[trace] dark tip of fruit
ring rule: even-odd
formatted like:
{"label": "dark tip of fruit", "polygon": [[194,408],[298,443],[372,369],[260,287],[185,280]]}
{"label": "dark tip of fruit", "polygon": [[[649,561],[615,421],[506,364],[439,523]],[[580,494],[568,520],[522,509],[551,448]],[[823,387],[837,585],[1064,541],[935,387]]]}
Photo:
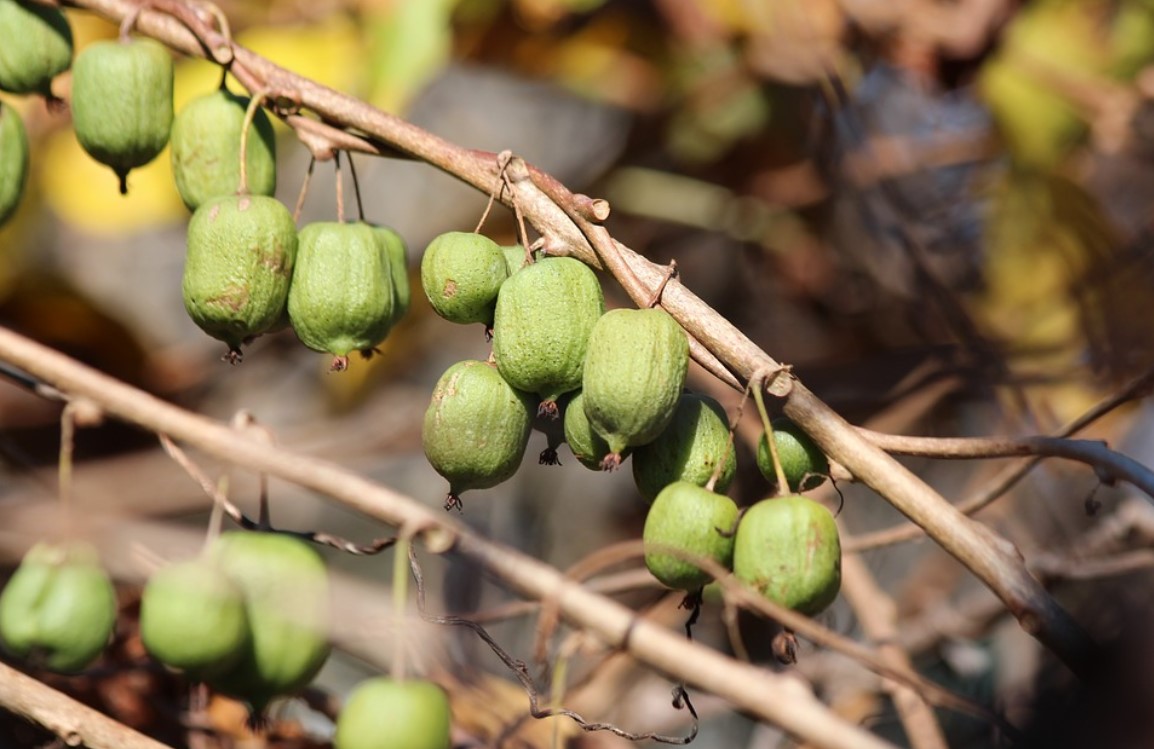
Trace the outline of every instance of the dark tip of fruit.
{"label": "dark tip of fruit", "polygon": [[447,496],[444,505],[444,511],[450,511],[455,508],[459,512],[463,512],[463,504],[459,496],[451,492]]}
{"label": "dark tip of fruit", "polygon": [[381,355],[381,351],[379,348],[373,347],[374,348],[362,349],[359,352],[362,358],[366,360],[370,360],[374,355]]}
{"label": "dark tip of fruit", "polygon": [[562,465],[555,447],[548,447],[540,453],[539,460],[539,464],[544,465]]}
{"label": "dark tip of fruit", "polygon": [[230,347],[228,351],[220,358],[231,365],[236,365],[241,363],[243,359],[243,354],[239,346],[237,347]]}
{"label": "dark tip of fruit", "polygon": [[621,465],[622,459],[621,455],[618,453],[610,453],[603,458],[600,464],[601,471],[612,471],[616,469]]}
{"label": "dark tip of fruit", "polygon": [[553,420],[555,420],[559,418],[560,411],[556,400],[544,400],[539,404],[537,412],[537,417],[547,417]]}
{"label": "dark tip of fruit", "polygon": [[491,342],[493,338],[493,328],[491,324],[486,324],[484,328],[484,334],[486,342]]}
{"label": "dark tip of fruit", "polygon": [[116,172],[119,179],[119,193],[122,195],[127,195],[128,191],[127,178],[128,172]]}
{"label": "dark tip of fruit", "polygon": [[797,661],[797,651],[798,643],[795,635],[790,630],[783,630],[774,637],[772,643],[772,650],[776,660],[783,665],[794,665]]}
{"label": "dark tip of fruit", "polygon": [[334,356],[329,369],[330,373],[335,372],[341,372],[347,370],[349,365],[348,357],[344,355]]}

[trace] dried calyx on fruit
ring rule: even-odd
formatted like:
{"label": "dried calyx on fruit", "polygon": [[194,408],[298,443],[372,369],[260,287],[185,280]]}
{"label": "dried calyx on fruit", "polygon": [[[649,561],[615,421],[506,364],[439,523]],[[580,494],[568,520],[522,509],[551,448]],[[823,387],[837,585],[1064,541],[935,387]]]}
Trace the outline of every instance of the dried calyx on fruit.
{"label": "dried calyx on fruit", "polygon": [[359,683],[351,693],[337,720],[333,744],[335,749],[380,749],[385,746],[395,749],[450,749],[451,714],[448,696],[443,689],[433,682],[420,680],[401,681],[392,678],[378,677]]}
{"label": "dried calyx on fruit", "polygon": [[[232,93],[222,86],[217,91],[192,99],[176,116],[171,128],[171,161],[175,183],[184,203],[191,211],[214,198],[237,194],[240,190],[240,149],[244,122],[250,99]],[[275,135],[270,120],[262,109],[256,109],[246,141],[246,178],[245,191],[251,194],[270,196],[274,194],[276,183],[276,152]]]}
{"label": "dried calyx on fruit", "polygon": [[284,319],[287,299],[297,252],[297,233],[291,212],[275,198],[250,195],[235,195],[215,199],[197,209],[189,223],[182,289],[186,311],[200,328],[229,346],[228,361],[237,362],[241,357],[241,345],[280,326]]}
{"label": "dried calyx on fruit", "polygon": [[0,639],[9,652],[42,664],[53,671],[80,672],[94,661],[109,641],[114,628],[117,609],[115,591],[107,574],[101,566],[95,548],[83,543],[70,543],[59,545],[40,543],[30,549],[0,595]]}
{"label": "dried calyx on fruit", "polygon": [[82,50],[74,62],[71,102],[75,132],[82,147],[96,160],[112,168],[118,177],[122,194],[127,193],[127,175],[133,169],[148,163],[161,153],[168,141],[173,118],[173,62],[169,51],[159,43],[150,39],[130,39],[122,41],[97,41]]}
{"label": "dried calyx on fruit", "polygon": [[603,461],[603,468],[612,469],[619,465],[625,448],[644,445],[656,439],[671,421],[684,384],[688,365],[688,340],[685,333],[674,319],[662,309],[613,309],[599,319],[591,332],[583,375],[584,408],[593,429],[607,441],[610,451]]}
{"label": "dried calyx on fruit", "polygon": [[[771,421],[777,454],[790,491],[807,491],[821,485],[826,479],[829,469],[828,459],[822,451],[800,427],[787,417],[779,417]],[[766,434],[763,433],[758,443],[757,458],[758,467],[765,478],[776,484],[777,478]]]}
{"label": "dried calyx on fruit", "polygon": [[495,305],[500,287],[509,275],[505,256],[500,246],[487,237],[476,233],[450,232],[438,236],[426,248],[421,265],[421,279],[425,294],[436,313],[449,321],[462,324],[482,323],[488,327],[492,325]]}
{"label": "dried calyx on fruit", "polygon": [[22,197],[28,174],[29,154],[29,146],[25,129],[22,121],[15,109],[0,102],[0,225],[4,224],[15,211]]}
{"label": "dried calyx on fruit", "polygon": [[604,312],[604,301],[600,285],[595,275],[585,264],[571,257],[543,258],[517,272],[501,286],[496,305],[493,326],[493,357],[502,375],[514,388],[540,395],[540,414],[554,418],[559,416],[557,399],[581,386],[584,361],[591,331]]}
{"label": "dried calyx on fruit", "polygon": [[21,94],[34,93],[50,96],[52,79],[69,68],[72,61],[73,39],[68,21],[60,8],[25,0],[0,0],[0,90]]}
{"label": "dried calyx on fruit", "polygon": [[727,490],[736,472],[735,452],[732,448],[727,418],[724,410],[718,402],[706,395],[683,393],[680,398],[671,423],[655,440],[635,450],[633,456],[633,476],[639,492],[648,501],[652,501],[663,488],[676,481],[686,481],[704,487],[716,472],[718,477],[713,490],[721,494]]}
{"label": "dried calyx on fruit", "polygon": [[643,532],[646,566],[656,578],[669,587],[693,592],[700,590],[714,578],[691,560],[695,556],[707,558],[727,570],[731,567],[734,550],[734,530],[738,524],[739,510],[730,498],[685,481],[677,481],[664,488],[657,496],[648,512]]}
{"label": "dried calyx on fruit", "polygon": [[260,714],[272,699],[300,691],[312,680],[328,658],[331,648],[328,640],[330,601],[327,569],[321,555],[305,541],[288,534],[262,531],[236,531],[223,534],[213,545],[210,552],[212,559],[242,591],[250,634],[233,666],[208,677],[208,684],[217,691],[247,701],[254,716]]}
{"label": "dried calyx on fruit", "polygon": [[388,334],[394,319],[394,280],[388,248],[374,229],[363,223],[314,222],[300,230],[297,261],[288,297],[289,318],[300,340],[312,350],[333,354],[332,371],[342,371],[348,367],[348,354],[357,350],[367,359]]}
{"label": "dried calyx on fruit", "polygon": [[757,589],[768,599],[786,607],[811,616],[821,612],[833,602],[840,590],[841,570],[840,540],[836,520],[827,508],[808,498],[796,495],[762,500],[748,509],[738,525],[733,554],[733,570],[737,577]]}
{"label": "dried calyx on fruit", "polygon": [[520,466],[528,441],[536,402],[531,396],[510,386],[493,366],[487,362],[468,360],[453,365],[439,379],[423,421],[422,439],[425,455],[434,469],[449,481],[450,486],[445,508],[460,507],[460,494],[466,490],[490,488],[510,478]]}

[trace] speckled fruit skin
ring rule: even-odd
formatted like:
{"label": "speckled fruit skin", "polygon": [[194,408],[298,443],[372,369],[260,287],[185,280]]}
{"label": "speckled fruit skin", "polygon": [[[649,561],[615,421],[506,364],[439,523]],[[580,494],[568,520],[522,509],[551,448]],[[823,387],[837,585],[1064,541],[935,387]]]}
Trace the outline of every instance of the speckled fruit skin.
{"label": "speckled fruit skin", "polygon": [[100,565],[95,549],[85,544],[53,545],[41,542],[28,552],[0,595],[0,637],[8,651],[20,657],[31,658],[55,671],[68,673],[81,671],[93,662],[107,644],[114,627],[117,610],[115,591],[109,577]]}
{"label": "speckled fruit skin", "polygon": [[337,720],[334,742],[335,749],[446,749],[450,747],[451,712],[448,697],[442,688],[431,682],[418,680],[400,681],[384,677],[377,677],[360,683],[351,693]]}
{"label": "speckled fruit skin", "polygon": [[424,417],[422,436],[425,455],[434,469],[450,482],[450,495],[456,497],[463,491],[493,487],[510,478],[520,466],[527,444],[537,400],[530,395],[512,388],[492,365],[482,361],[468,360],[453,365],[444,373],[435,386],[431,402]]}
{"label": "speckled fruit skin", "polygon": [[393,277],[387,250],[370,227],[362,223],[315,222],[302,227],[299,236],[297,262],[288,296],[288,313],[294,329],[302,342],[311,349],[344,357],[354,351],[369,352],[387,336],[393,321]]}
{"label": "speckled fruit skin", "polygon": [[762,500],[747,510],[738,526],[734,548],[733,569],[736,576],[756,588],[768,599],[786,607],[811,616],[821,612],[835,600],[840,588],[841,572],[840,567],[841,555],[839,534],[833,515],[823,506],[805,497],[798,495]]}
{"label": "speckled fruit skin", "polygon": [[[785,417],[779,417],[771,422],[778,454],[790,491],[805,491],[815,488],[824,482],[829,470],[828,458],[804,431],[791,420]],[[766,436],[763,432],[758,444],[757,459],[758,467],[765,478],[776,485],[777,479]]]}
{"label": "speckled fruit skin", "polygon": [[390,327],[394,326],[402,319],[409,309],[411,301],[411,291],[408,273],[408,256],[407,245],[399,233],[386,226],[367,224],[374,233],[375,237],[388,258],[392,281],[393,299],[393,313]]}
{"label": "speckled fruit skin", "polygon": [[436,313],[449,321],[461,324],[480,323],[491,326],[498,292],[502,284],[508,277],[507,263],[501,247],[484,235],[462,232],[449,232],[438,236],[426,248],[421,265],[421,279],[425,294]]}
{"label": "speckled fruit skin", "polygon": [[283,204],[271,197],[243,195],[218,198],[202,206],[193,214],[188,228],[186,261],[181,285],[186,311],[202,330],[229,345],[231,352],[239,353],[241,344],[248,339],[277,327],[283,318],[297,252],[297,233],[291,214]]}
{"label": "speckled fruit skin", "polygon": [[22,197],[28,174],[29,156],[29,145],[22,121],[15,109],[0,102],[0,225],[4,224],[15,211]]}
{"label": "speckled fruit skin", "polygon": [[591,331],[604,312],[604,301],[599,281],[585,263],[566,257],[543,258],[510,277],[501,287],[496,304],[493,327],[493,356],[502,375],[514,388],[539,394],[545,412],[557,416],[556,400],[562,395],[581,387],[585,356]]}
{"label": "speckled fruit skin", "polygon": [[194,677],[201,678],[226,670],[239,659],[249,637],[249,625],[242,590],[211,557],[204,556],[178,562],[163,568],[150,577],[141,595],[140,632],[143,643],[151,655],[166,666],[186,671]]}
{"label": "speckled fruit skin", "polygon": [[121,194],[127,192],[127,174],[133,169],[148,163],[161,153],[168,141],[173,119],[173,61],[168,49],[156,41],[141,38],[124,42],[103,40],[92,43],[78,54],[73,65],[72,96],[71,105],[76,136],[82,147],[96,160],[111,167],[119,178]]}
{"label": "speckled fruit skin", "polygon": [[247,701],[255,712],[261,711],[273,698],[298,692],[312,680],[323,665],[331,651],[328,639],[330,600],[327,568],[320,554],[304,540],[284,534],[269,532],[236,531],[222,534],[209,553],[243,593],[250,635],[236,663],[221,674],[211,676],[207,682],[218,691]]}
{"label": "speckled fruit skin", "polygon": [[[563,419],[565,440],[573,454],[583,466],[592,470],[602,470],[604,460],[611,452],[607,442],[592,428],[585,410],[583,393],[579,390],[571,399],[565,409]],[[620,460],[625,460],[632,452],[631,448],[625,448],[620,455]]]}
{"label": "speckled fruit skin", "polygon": [[[171,129],[170,151],[174,180],[185,205],[192,211],[213,198],[238,194],[240,174],[240,145],[244,119],[250,100],[222,89],[193,99],[176,116]],[[246,144],[247,193],[269,196],[274,195],[276,184],[276,143],[271,121],[261,108],[254,115]]]}
{"label": "speckled fruit skin", "polygon": [[731,566],[734,550],[733,530],[737,524],[739,511],[733,500],[689,482],[677,481],[665,487],[657,496],[648,512],[643,532],[646,565],[652,574],[667,587],[696,592],[714,578],[691,562],[661,549],[667,547],[710,559],[728,570]]}
{"label": "speckled fruit skin", "polygon": [[28,93],[50,94],[52,78],[68,69],[72,61],[73,39],[70,27],[61,9],[22,0],[0,0],[0,90],[21,94]]}
{"label": "speckled fruit skin", "polygon": [[671,423],[654,441],[635,450],[633,456],[633,476],[639,492],[646,501],[652,502],[663,488],[676,481],[684,481],[703,486],[709,481],[718,465],[723,465],[713,491],[724,493],[728,488],[736,472],[735,452],[730,444],[727,418],[724,410],[718,402],[706,395],[683,393],[680,398]]}
{"label": "speckled fruit skin", "polygon": [[685,333],[669,314],[659,308],[649,309],[618,309],[609,311],[599,319],[591,332],[583,376],[584,408],[592,426],[607,442],[612,453],[619,454],[627,447],[644,445],[656,439],[671,421],[684,384],[688,365],[688,341]]}

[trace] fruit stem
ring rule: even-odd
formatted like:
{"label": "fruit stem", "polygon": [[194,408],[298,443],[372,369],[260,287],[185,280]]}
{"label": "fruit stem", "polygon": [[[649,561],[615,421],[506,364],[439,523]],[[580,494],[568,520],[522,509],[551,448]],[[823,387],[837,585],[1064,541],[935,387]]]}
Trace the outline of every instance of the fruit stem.
{"label": "fruit stem", "polygon": [[242,127],[239,154],[240,161],[239,168],[239,182],[237,194],[248,194],[247,156],[248,136],[257,110],[261,105],[267,96],[269,89],[265,88],[254,94],[247,107]]}
{"label": "fruit stem", "polygon": [[72,497],[72,474],[75,427],[74,408],[73,403],[68,403],[63,409],[61,417],[61,427],[58,469],[58,498],[63,511],[66,536],[72,536],[74,520]]}
{"label": "fruit stem", "polygon": [[406,529],[402,528],[394,548],[393,561],[393,584],[394,650],[390,673],[393,679],[398,682],[402,682],[406,679],[407,663],[407,641],[404,635],[408,596],[410,536]]}
{"label": "fruit stem", "polygon": [[784,496],[789,493],[789,485],[783,470],[778,453],[772,425],[766,409],[762,392],[764,380],[760,377],[754,379],[751,383],[752,392],[765,430],[767,444],[773,463],[778,486],[777,491],[779,496]]}
{"label": "fruit stem", "polygon": [[304,204],[312,176],[315,168],[316,160],[314,155],[310,160],[308,168],[302,182],[302,185],[293,212],[293,219],[294,223],[299,223]]}
{"label": "fruit stem", "polygon": [[338,223],[343,223],[345,219],[343,182],[341,178],[341,151],[336,151],[334,155],[335,185],[337,219]]}
{"label": "fruit stem", "polygon": [[213,505],[205,535],[204,548],[205,553],[209,549],[220,535],[225,510],[224,503],[221,499],[227,496],[229,481],[228,474],[220,476],[217,485],[217,493],[214,497]]}
{"label": "fruit stem", "polygon": [[357,172],[355,166],[352,152],[348,152],[348,160],[349,170],[353,185],[355,198],[357,206],[359,220],[365,223],[365,213],[363,205],[361,192]]}

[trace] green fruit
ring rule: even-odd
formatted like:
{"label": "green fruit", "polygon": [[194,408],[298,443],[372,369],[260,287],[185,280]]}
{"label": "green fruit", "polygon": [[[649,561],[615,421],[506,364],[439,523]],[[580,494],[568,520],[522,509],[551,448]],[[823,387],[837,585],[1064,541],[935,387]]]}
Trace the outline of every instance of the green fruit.
{"label": "green fruit", "polygon": [[[192,100],[176,116],[171,129],[171,159],[175,184],[186,206],[192,211],[214,198],[234,195],[239,192],[240,168],[240,147],[244,120],[250,100],[222,88]],[[246,143],[247,193],[268,196],[274,195],[276,184],[276,150],[275,137],[270,120],[262,109],[256,110]]]}
{"label": "green fruit", "polygon": [[612,310],[599,319],[591,332],[583,376],[584,407],[590,423],[609,445],[606,468],[617,467],[624,448],[644,445],[656,439],[671,421],[683,387],[688,365],[688,340],[686,334],[672,317],[661,308]]}
{"label": "green fruit", "polygon": [[55,545],[40,543],[28,552],[0,595],[0,637],[9,651],[18,656],[39,661],[53,671],[74,672],[82,670],[94,661],[108,642],[114,628],[117,610],[115,591],[109,577],[100,565],[95,549],[85,544]]}
{"label": "green fruit", "polygon": [[801,495],[762,500],[747,510],[738,525],[733,555],[733,570],[737,577],[757,589],[768,599],[786,607],[808,615],[815,615],[831,604],[839,592],[841,576],[840,567],[841,555],[838,529],[833,515],[823,506]]}
{"label": "green fruit", "polygon": [[278,326],[283,318],[297,252],[297,234],[292,216],[283,204],[269,196],[235,195],[215,199],[201,206],[193,215],[188,227],[187,252],[182,284],[185,307],[192,320],[207,333],[229,345],[229,360],[239,361],[241,344]]}
{"label": "green fruit", "polygon": [[[592,470],[603,470],[607,456],[612,452],[604,438],[595,431],[590,423],[585,409],[583,392],[578,391],[571,399],[564,411],[563,421],[565,442],[569,445],[572,452],[581,464]],[[619,457],[618,464],[631,454],[633,449],[626,447]]]}
{"label": "green fruit", "polygon": [[[20,201],[27,180],[29,159],[29,146],[24,126],[17,112],[11,107],[0,103],[0,225],[6,222],[14,212]],[[0,0],[1,6],[5,0]]]}
{"label": "green fruit", "polygon": [[338,717],[334,739],[334,749],[450,749],[451,714],[448,696],[438,685],[427,681],[397,681],[390,678],[378,677],[362,682],[353,690]]}
{"label": "green fruit", "polygon": [[733,500],[689,482],[677,481],[666,486],[657,496],[648,512],[643,532],[646,566],[656,578],[670,588],[692,591],[699,590],[714,578],[691,561],[668,551],[667,547],[689,554],[710,559],[726,569],[730,568],[734,552],[734,530],[738,523],[739,511]]}
{"label": "green fruit", "polygon": [[556,403],[560,396],[581,387],[584,361],[591,331],[604,312],[604,301],[600,285],[594,273],[582,262],[565,256],[541,259],[513,275],[501,286],[496,305],[493,326],[493,357],[501,374],[510,385],[522,391],[537,393],[542,400],[539,408],[543,414],[556,418],[559,412]]}
{"label": "green fruit", "polygon": [[273,698],[298,692],[311,681],[323,665],[331,650],[328,639],[330,601],[327,569],[321,556],[305,541],[290,535],[271,532],[235,531],[222,534],[211,550],[211,556],[243,593],[249,629],[249,636],[237,662],[222,674],[209,676],[208,683],[217,691],[246,700],[258,714]]}
{"label": "green fruit", "polygon": [[438,236],[426,248],[421,265],[422,285],[427,298],[438,315],[452,322],[463,324],[474,323],[492,324],[495,304],[500,287],[509,275],[504,254],[496,243],[479,233],[450,232]]}
{"label": "green fruit", "polygon": [[527,444],[536,403],[531,396],[511,387],[490,363],[469,360],[454,364],[439,379],[424,418],[422,436],[425,455],[434,469],[451,483],[446,508],[460,505],[459,494],[467,490],[491,488],[510,478],[520,466]]}
{"label": "green fruit", "polygon": [[77,138],[83,148],[96,160],[111,167],[120,179],[120,193],[127,193],[127,175],[132,169],[148,163],[161,153],[168,141],[173,118],[173,61],[168,49],[152,39],[133,39],[127,42],[98,41],[81,50],[73,66],[72,98],[73,122]]}
{"label": "green fruit", "polygon": [[0,0],[0,90],[16,93],[38,93],[50,96],[52,78],[67,70],[72,61],[73,39],[69,24],[61,9],[25,0]]}
{"label": "green fruit", "polygon": [[[527,254],[523,245],[519,244],[512,245],[500,246],[505,256],[508,275],[510,277],[531,264],[527,260]],[[542,259],[542,253],[539,251],[533,254],[534,258],[538,259]]]}
{"label": "green fruit", "polygon": [[395,326],[408,311],[411,299],[411,293],[408,272],[407,247],[402,237],[391,228],[369,224],[378,242],[384,250],[388,258],[392,280],[393,302],[393,313],[390,327]]}
{"label": "green fruit", "polygon": [[371,355],[374,347],[383,341],[392,326],[394,312],[393,277],[388,250],[374,230],[363,223],[313,222],[300,230],[297,261],[288,297],[288,313],[294,329],[302,342],[312,350],[334,354],[332,371],[347,369],[349,352],[359,351],[366,357]]}
{"label": "green fruit", "polygon": [[249,627],[242,590],[211,557],[200,557],[170,565],[153,574],[142,592],[140,614],[140,634],[145,647],[154,658],[169,667],[184,670],[199,678],[223,672],[238,660],[247,642]]}
{"label": "green fruit", "polygon": [[670,425],[653,441],[636,449],[633,456],[633,476],[639,492],[650,503],[663,488],[676,481],[685,481],[704,487],[720,463],[722,467],[713,490],[723,494],[732,482],[736,469],[736,458],[731,443],[727,418],[721,405],[709,396],[685,393],[680,398]]}
{"label": "green fruit", "polygon": [[[803,430],[787,417],[779,417],[771,422],[778,456],[790,491],[805,491],[815,488],[824,482],[829,470],[828,460],[822,451]],[[758,467],[766,479],[776,484],[777,478],[765,433],[763,433],[759,441],[757,455]]]}

